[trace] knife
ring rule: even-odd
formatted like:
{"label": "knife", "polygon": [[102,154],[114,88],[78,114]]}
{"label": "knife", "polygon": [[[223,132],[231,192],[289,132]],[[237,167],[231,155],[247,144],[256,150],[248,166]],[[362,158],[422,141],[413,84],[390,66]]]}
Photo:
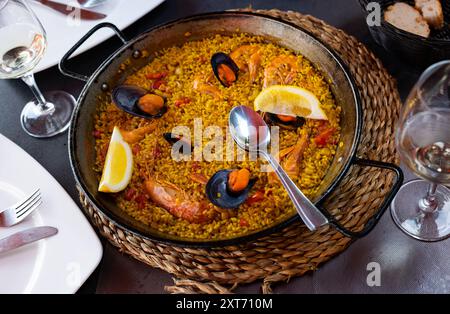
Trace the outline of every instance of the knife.
{"label": "knife", "polygon": [[58,229],[52,227],[46,226],[41,227],[36,227],[24,230],[13,234],[7,237],[0,240],[0,254],[20,247],[33,242],[52,236],[58,233]]}
{"label": "knife", "polygon": [[88,20],[96,20],[105,18],[107,15],[100,13],[80,8],[81,7],[75,7],[70,5],[57,2],[48,0],[33,0],[37,2],[38,2],[55,10],[66,15],[74,14],[74,17],[78,15],[73,13],[76,9],[78,13],[79,11],[79,16],[81,19]]}

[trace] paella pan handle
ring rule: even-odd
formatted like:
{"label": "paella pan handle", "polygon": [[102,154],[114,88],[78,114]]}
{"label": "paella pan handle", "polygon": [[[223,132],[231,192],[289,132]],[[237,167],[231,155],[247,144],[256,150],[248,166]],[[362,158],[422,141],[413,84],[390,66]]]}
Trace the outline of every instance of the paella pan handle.
{"label": "paella pan handle", "polygon": [[330,221],[330,224],[343,234],[346,236],[354,238],[360,238],[366,235],[374,228],[381,218],[383,214],[388,207],[403,183],[404,176],[402,170],[395,164],[372,160],[362,159],[355,157],[352,162],[360,166],[369,167],[381,168],[389,170],[395,173],[396,177],[394,183],[377,212],[372,216],[361,231],[355,232],[348,229],[343,226],[333,218],[329,217]]}
{"label": "paella pan handle", "polygon": [[95,26],[78,41],[62,58],[59,63],[59,69],[61,73],[69,77],[83,81],[87,82],[90,77],[85,75],[80,74],[67,69],[66,64],[68,60],[76,50],[98,30],[104,28],[111,28],[123,43],[124,45],[127,44],[127,40],[125,38],[123,34],[114,24],[105,22],[106,23],[101,23]]}

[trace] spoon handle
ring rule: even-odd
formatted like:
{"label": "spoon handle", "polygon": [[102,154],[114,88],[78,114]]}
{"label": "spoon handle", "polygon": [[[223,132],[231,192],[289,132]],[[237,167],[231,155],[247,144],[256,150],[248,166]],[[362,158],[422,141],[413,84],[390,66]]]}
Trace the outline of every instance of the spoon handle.
{"label": "spoon handle", "polygon": [[287,191],[289,196],[294,204],[297,211],[303,221],[310,231],[314,231],[319,227],[328,223],[328,220],[310,200],[306,197],[292,180],[287,174],[278,162],[269,153],[261,151],[262,155],[266,158],[275,171],[280,180]]}

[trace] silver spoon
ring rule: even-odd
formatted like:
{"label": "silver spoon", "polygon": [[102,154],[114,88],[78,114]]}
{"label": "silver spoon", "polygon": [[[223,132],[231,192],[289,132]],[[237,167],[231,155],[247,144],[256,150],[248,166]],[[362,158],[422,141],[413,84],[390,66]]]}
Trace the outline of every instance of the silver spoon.
{"label": "silver spoon", "polygon": [[260,149],[268,147],[270,140],[270,129],[260,115],[250,108],[245,106],[239,106],[232,109],[229,116],[229,125],[231,134],[238,146],[250,152],[257,152],[265,158],[273,168],[287,191],[298,213],[305,224],[312,232],[319,227],[328,223],[328,220],[310,200],[306,197],[282,168],[272,155],[269,154],[266,149]]}

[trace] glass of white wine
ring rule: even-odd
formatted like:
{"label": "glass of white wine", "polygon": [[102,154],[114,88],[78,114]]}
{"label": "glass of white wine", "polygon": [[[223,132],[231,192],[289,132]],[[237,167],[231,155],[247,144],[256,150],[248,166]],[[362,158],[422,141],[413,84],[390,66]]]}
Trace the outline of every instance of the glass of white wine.
{"label": "glass of white wine", "polygon": [[69,125],[72,112],[75,105],[75,100],[73,96],[63,91],[54,91],[43,94],[39,89],[34,79],[33,70],[43,56],[47,46],[46,33],[40,22],[25,0],[0,0],[0,79],[8,79],[21,78],[31,89],[36,99],[26,104],[21,115],[21,123],[23,128],[29,135],[41,138],[50,137],[65,131]]}
{"label": "glass of white wine", "polygon": [[425,241],[436,241],[444,239],[450,236],[450,189],[446,186],[450,185],[450,60],[440,62],[429,67],[422,75],[410,93],[402,109],[396,136],[396,142],[402,161],[416,174],[423,179],[411,181],[403,185],[391,205],[391,213],[394,220],[401,230],[414,238]]}

